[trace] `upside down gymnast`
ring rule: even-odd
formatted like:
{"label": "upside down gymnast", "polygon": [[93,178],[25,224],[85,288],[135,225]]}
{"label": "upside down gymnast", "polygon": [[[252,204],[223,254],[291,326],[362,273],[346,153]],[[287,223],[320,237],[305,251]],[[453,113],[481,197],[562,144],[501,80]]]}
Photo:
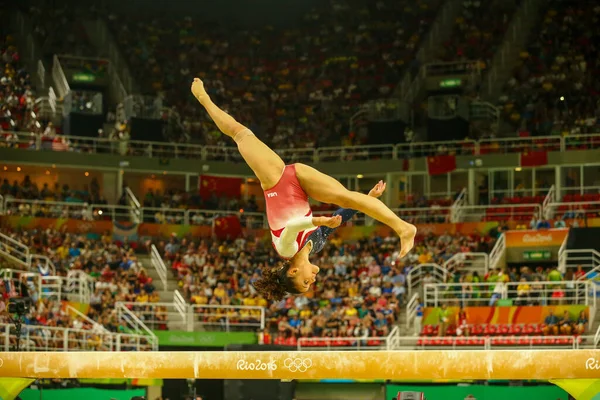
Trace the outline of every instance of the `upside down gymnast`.
{"label": "upside down gymnast", "polygon": [[[382,202],[378,199],[385,189],[385,184],[380,181],[367,195],[347,189],[335,179],[301,163],[286,165],[277,154],[254,135],[251,131],[213,103],[206,91],[203,82],[195,77],[191,87],[192,94],[206,110],[222,133],[230,137],[236,142],[239,152],[260,182],[265,195],[267,216],[274,248],[284,261],[281,265],[263,270],[262,277],[253,283],[254,287],[268,299],[279,300],[287,294],[296,294],[308,292],[311,284],[315,282],[319,267],[310,263],[309,256],[318,252],[324,247],[327,237],[342,223],[347,221],[359,211],[387,225],[400,236],[400,257],[404,256],[413,248],[416,231],[415,226],[402,220]],[[313,217],[308,198],[310,197],[322,203],[335,204],[342,207],[330,217]]]}

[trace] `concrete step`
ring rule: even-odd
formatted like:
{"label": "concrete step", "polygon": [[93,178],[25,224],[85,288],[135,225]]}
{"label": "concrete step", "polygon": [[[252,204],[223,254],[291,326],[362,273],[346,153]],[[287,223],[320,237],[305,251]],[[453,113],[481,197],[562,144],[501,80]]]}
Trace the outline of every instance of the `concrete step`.
{"label": "concrete step", "polygon": [[173,300],[174,292],[171,290],[163,291],[165,290],[158,290],[157,293],[158,293],[160,298],[160,302],[164,302],[169,303],[173,302]]}

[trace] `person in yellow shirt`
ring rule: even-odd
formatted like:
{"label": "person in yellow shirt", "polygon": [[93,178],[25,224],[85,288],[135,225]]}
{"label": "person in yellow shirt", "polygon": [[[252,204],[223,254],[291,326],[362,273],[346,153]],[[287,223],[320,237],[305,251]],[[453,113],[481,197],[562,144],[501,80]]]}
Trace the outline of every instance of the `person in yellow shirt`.
{"label": "person in yellow shirt", "polygon": [[262,297],[263,296],[258,296],[256,299],[256,305],[262,307],[266,307],[267,305],[267,300]]}
{"label": "person in yellow shirt", "polygon": [[148,303],[149,299],[149,297],[145,290],[142,289],[140,293],[136,298],[136,302],[141,303]]}
{"label": "person in yellow shirt", "polygon": [[69,254],[69,247],[67,244],[63,244],[56,250],[56,254],[59,258],[59,259],[63,260],[67,258]]}
{"label": "person in yellow shirt", "polygon": [[432,259],[432,255],[431,252],[427,251],[426,251],[419,255],[418,260],[419,264],[423,264],[430,263]]}
{"label": "person in yellow shirt", "polygon": [[256,306],[257,304],[257,303],[256,299],[252,298],[248,296],[243,299],[243,305],[246,306]]}
{"label": "person in yellow shirt", "polygon": [[305,305],[303,309],[299,312],[300,319],[307,319],[312,317],[312,312],[309,307],[308,305]]}
{"label": "person in yellow shirt", "polygon": [[213,294],[218,298],[224,298],[226,294],[225,289],[223,285],[223,283],[218,283],[217,287],[214,289]]}
{"label": "person in yellow shirt", "polygon": [[205,295],[201,294],[194,294],[191,298],[192,303],[199,305],[203,305],[208,303],[208,299]]}
{"label": "person in yellow shirt", "polygon": [[357,309],[354,307],[349,306],[345,308],[344,312],[345,318],[349,318],[356,317],[358,313]]}

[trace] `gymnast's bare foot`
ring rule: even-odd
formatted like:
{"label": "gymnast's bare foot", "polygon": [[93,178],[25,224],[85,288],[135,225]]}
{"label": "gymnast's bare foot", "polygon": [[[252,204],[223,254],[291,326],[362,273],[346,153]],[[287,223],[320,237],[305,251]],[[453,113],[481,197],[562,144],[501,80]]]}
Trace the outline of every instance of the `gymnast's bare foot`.
{"label": "gymnast's bare foot", "polygon": [[414,242],[417,230],[415,225],[410,224],[406,223],[402,230],[396,233],[399,235],[401,248],[400,253],[400,258],[404,257],[414,246]]}

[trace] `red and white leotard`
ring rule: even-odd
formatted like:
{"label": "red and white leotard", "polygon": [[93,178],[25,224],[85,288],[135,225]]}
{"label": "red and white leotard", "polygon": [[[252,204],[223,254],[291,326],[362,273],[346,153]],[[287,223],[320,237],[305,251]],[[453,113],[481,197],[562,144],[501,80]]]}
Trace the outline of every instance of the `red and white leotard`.
{"label": "red and white leotard", "polygon": [[307,195],[301,186],[297,178],[295,164],[286,165],[278,183],[271,189],[264,191],[266,204],[266,212],[271,233],[273,246],[280,256],[287,259],[292,258],[303,246],[305,241],[312,232],[317,229],[312,223],[312,214]]}

